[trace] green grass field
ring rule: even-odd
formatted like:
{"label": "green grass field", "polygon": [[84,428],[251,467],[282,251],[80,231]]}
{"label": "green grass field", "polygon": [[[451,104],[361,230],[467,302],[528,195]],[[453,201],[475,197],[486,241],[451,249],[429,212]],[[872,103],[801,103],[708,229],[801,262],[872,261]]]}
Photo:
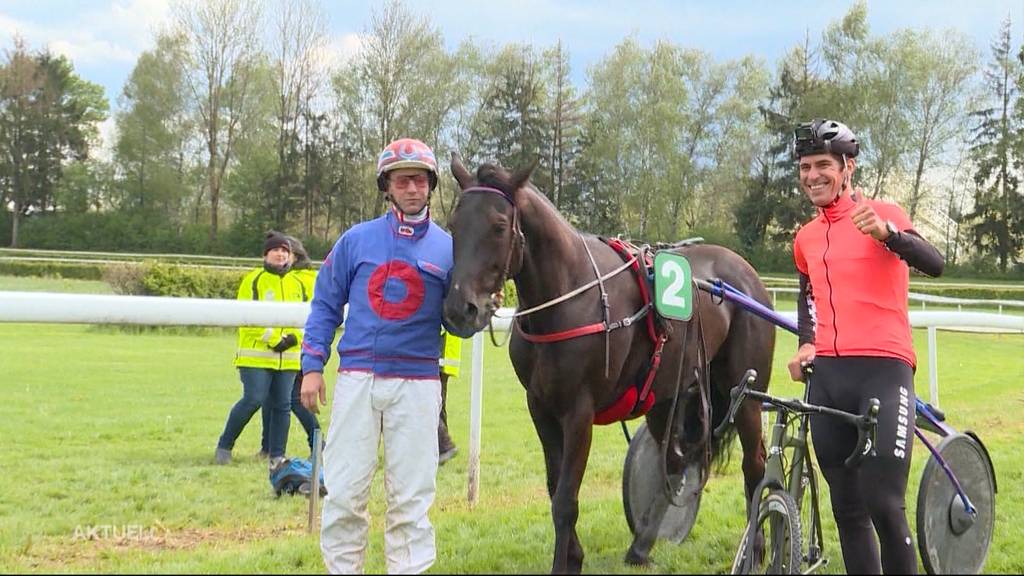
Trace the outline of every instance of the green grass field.
{"label": "green grass field", "polygon": [[[231,334],[194,335],[130,334],[85,326],[0,324],[3,403],[0,407],[0,462],[0,572],[323,572],[317,537],[305,532],[307,500],[272,496],[264,463],[257,460],[260,426],[256,417],[237,443],[233,465],[213,466],[213,451],[228,411],[242,390],[231,364],[235,343]],[[449,385],[449,419],[460,454],[439,471],[437,500],[431,516],[437,530],[438,558],[433,573],[536,573],[550,570],[553,537],[540,448],[528,416],[523,391],[511,369],[506,350],[488,347],[485,356],[484,426],[480,500],[474,508],[466,502],[469,405],[469,374]],[[941,402],[955,427],[976,430],[991,451],[999,481],[996,530],[985,571],[996,573],[1024,572],[1024,528],[1013,519],[1024,516],[1024,454],[1018,446],[1024,427],[1024,335],[938,333]],[[630,538],[621,503],[622,466],[627,447],[618,426],[598,427],[580,498],[579,534],[586,553],[585,573],[649,573],[625,568],[621,561]],[[707,485],[697,523],[688,540],[679,546],[663,542],[654,548],[655,572],[727,572],[744,520],[738,446],[730,466]],[[382,572],[383,487],[378,473],[371,503],[373,518],[367,572]],[[792,336],[780,334],[772,387],[776,393],[797,394],[798,388],[784,377],[784,363],[795,346]],[[916,388],[926,397],[928,385],[925,331],[914,331],[920,358]],[[916,493],[925,451],[918,443],[908,496],[908,513],[913,523]],[[832,522],[826,524],[830,573],[844,572]],[[290,454],[305,456],[302,428],[293,420]]]}
{"label": "green grass field", "polygon": [[99,294],[112,294],[113,291],[108,283],[101,281],[80,280],[56,278],[23,277],[9,276],[0,276],[0,290],[11,291],[38,292],[57,292]]}

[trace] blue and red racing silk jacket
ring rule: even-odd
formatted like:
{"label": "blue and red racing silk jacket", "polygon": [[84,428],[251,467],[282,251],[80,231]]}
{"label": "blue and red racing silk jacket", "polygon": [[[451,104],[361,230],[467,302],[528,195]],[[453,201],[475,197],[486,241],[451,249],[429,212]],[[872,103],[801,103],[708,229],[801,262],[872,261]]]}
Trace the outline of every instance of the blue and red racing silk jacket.
{"label": "blue and red racing silk jacket", "polygon": [[429,219],[418,223],[405,222],[391,209],[384,216],[352,227],[340,237],[318,273],[302,345],[301,372],[322,372],[330,356],[330,350],[337,328],[343,322],[343,307],[348,304],[346,326],[338,345],[340,370],[367,371],[382,376],[408,378],[439,378],[438,334],[442,324],[442,303],[448,289],[449,273],[453,265],[452,241],[449,234]]}

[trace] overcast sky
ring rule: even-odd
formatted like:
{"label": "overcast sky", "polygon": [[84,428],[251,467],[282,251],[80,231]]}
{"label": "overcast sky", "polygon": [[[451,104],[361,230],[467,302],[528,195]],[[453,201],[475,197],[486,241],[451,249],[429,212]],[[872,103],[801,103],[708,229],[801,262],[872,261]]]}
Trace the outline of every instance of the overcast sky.
{"label": "overcast sky", "polygon": [[[815,41],[828,24],[844,16],[853,1],[799,0],[709,2],[657,0],[514,0],[406,0],[406,5],[438,26],[450,47],[471,36],[481,44],[519,42],[548,46],[560,39],[572,56],[573,78],[579,85],[585,81],[587,67],[601,60],[623,38],[632,34],[646,47],[661,39],[704,50],[721,60],[755,54],[771,64],[808,34]],[[79,76],[105,86],[112,107],[116,107],[118,95],[139,54],[153,45],[153,31],[168,20],[170,0],[0,0],[0,35],[6,48],[16,32],[33,48],[47,47],[70,57]],[[868,9],[870,31],[878,36],[903,28],[943,30],[954,29],[966,34],[987,55],[989,45],[1007,14],[1012,17],[1015,45],[1019,45],[1024,29],[1024,0],[869,0]],[[381,6],[380,1],[324,0],[333,45],[339,54],[358,46],[358,35],[366,30],[371,12]]]}

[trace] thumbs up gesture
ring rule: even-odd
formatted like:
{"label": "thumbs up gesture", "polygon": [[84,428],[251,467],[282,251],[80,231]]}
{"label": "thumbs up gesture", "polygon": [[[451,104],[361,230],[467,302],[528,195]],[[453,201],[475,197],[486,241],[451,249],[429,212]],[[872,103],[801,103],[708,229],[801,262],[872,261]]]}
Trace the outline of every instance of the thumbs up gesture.
{"label": "thumbs up gesture", "polygon": [[889,231],[884,220],[880,218],[873,207],[868,203],[860,202],[851,214],[851,218],[854,224],[862,234],[869,235],[876,240],[883,242],[889,237]]}

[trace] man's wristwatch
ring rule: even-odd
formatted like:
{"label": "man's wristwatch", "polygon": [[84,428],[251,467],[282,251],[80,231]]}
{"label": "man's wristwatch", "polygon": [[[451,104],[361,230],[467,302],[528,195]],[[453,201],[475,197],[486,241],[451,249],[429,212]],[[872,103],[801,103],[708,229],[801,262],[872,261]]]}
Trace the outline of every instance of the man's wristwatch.
{"label": "man's wristwatch", "polygon": [[900,232],[895,225],[890,219],[885,222],[885,227],[889,235],[884,242],[887,245],[891,242],[899,238]]}

